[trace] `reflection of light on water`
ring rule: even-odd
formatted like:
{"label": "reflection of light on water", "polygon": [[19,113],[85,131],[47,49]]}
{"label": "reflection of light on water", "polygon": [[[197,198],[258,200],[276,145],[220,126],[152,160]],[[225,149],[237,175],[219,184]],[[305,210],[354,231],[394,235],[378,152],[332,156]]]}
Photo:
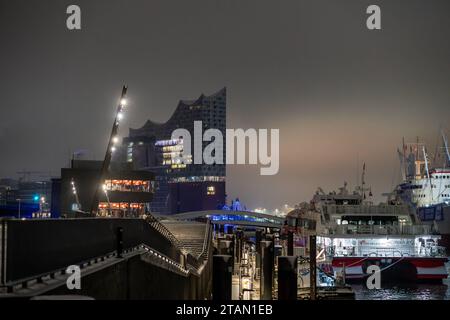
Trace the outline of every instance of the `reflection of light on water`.
{"label": "reflection of light on water", "polygon": [[450,300],[450,292],[447,285],[439,284],[421,284],[416,286],[395,286],[383,288],[378,290],[376,289],[370,290],[362,285],[351,285],[355,292],[355,296],[357,300]]}
{"label": "reflection of light on water", "polygon": [[[384,287],[378,290],[377,289],[369,290],[362,284],[351,285],[355,293],[356,300],[450,300],[450,279],[448,278],[443,280],[442,284],[421,284],[399,285]],[[450,263],[447,263],[446,266],[449,273],[450,273]]]}

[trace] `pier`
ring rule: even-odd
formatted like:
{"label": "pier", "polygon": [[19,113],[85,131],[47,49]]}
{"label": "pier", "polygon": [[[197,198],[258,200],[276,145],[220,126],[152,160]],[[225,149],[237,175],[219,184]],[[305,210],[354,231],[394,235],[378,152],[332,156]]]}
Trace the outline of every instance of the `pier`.
{"label": "pier", "polygon": [[[209,219],[203,222],[192,220],[181,220],[177,217],[157,218],[151,216],[146,219],[136,218],[84,218],[33,220],[2,219],[0,230],[1,266],[0,298],[28,299],[43,296],[74,296],[98,299],[193,299],[246,300],[309,299],[315,290],[300,286],[297,273],[297,258],[282,256],[289,248],[274,247],[280,226],[274,227],[272,221],[254,230],[254,225],[247,226],[239,220],[237,225],[227,225],[227,233],[222,223]],[[347,289],[331,290],[320,290],[313,296],[319,299],[353,299],[352,291]],[[81,289],[71,291],[66,284],[71,274],[66,272],[68,266],[78,266],[81,271]],[[181,217],[203,217],[205,212],[193,213]],[[293,290],[294,296],[287,293]],[[222,284],[218,285],[219,278]]]}

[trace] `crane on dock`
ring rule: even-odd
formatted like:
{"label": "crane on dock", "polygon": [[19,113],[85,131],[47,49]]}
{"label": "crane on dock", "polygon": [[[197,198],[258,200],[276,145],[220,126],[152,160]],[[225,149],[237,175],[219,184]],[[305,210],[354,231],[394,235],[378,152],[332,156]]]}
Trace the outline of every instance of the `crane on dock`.
{"label": "crane on dock", "polygon": [[97,214],[99,194],[103,188],[104,183],[106,174],[109,169],[110,164],[112,155],[116,149],[116,145],[119,140],[117,136],[120,122],[121,118],[122,120],[124,110],[127,103],[126,98],[127,90],[127,86],[123,85],[122,91],[112,128],[105,155],[99,175],[98,184],[95,190],[94,197],[93,196],[90,212],[93,214]]}

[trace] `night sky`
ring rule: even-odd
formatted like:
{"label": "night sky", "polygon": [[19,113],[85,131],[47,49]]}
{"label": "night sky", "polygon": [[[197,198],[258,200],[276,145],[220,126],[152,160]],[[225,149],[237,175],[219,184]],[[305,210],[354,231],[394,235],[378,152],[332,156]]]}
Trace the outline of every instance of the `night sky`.
{"label": "night sky", "polygon": [[[180,99],[195,99],[202,93],[211,94],[227,86],[227,127],[232,128],[280,128],[280,173],[275,176],[259,176],[258,166],[228,166],[227,192],[230,198],[238,196],[250,208],[261,206],[272,208],[287,203],[308,202],[319,185],[327,191],[341,186],[345,180],[353,187],[365,161],[367,169],[366,177],[379,201],[382,193],[388,192],[399,179],[399,166],[396,150],[403,138],[413,142],[418,135],[427,143],[430,152],[435,150],[441,125],[450,133],[450,1],[378,0],[330,1],[314,0],[271,1],[263,0],[180,0],[36,1],[0,0],[0,177],[16,177],[19,170],[45,171],[56,177],[61,167],[68,165],[71,153],[77,150],[87,150],[87,157],[98,159],[103,157],[122,83],[128,84],[130,105],[120,132],[121,136],[127,135],[128,129],[141,127],[147,119],[163,122],[169,118]],[[66,27],[66,7],[71,4],[80,5],[82,12],[82,31],[69,31]],[[369,31],[366,27],[366,7],[371,4],[380,5],[382,12],[382,30]]]}

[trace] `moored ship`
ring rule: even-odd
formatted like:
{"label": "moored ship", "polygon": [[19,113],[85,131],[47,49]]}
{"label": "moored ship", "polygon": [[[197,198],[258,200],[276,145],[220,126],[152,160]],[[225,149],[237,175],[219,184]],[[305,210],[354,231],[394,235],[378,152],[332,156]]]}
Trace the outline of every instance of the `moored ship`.
{"label": "moored ship", "polygon": [[432,157],[427,153],[425,145],[418,140],[414,143],[403,143],[402,150],[398,150],[401,167],[402,181],[396,188],[395,193],[400,199],[414,208],[420,221],[431,226],[432,231],[441,234],[440,245],[445,246],[448,252],[450,251],[450,154],[446,135],[442,130],[442,147],[438,148]]}
{"label": "moored ship", "polygon": [[448,275],[445,266],[447,259],[444,248],[438,245],[440,235],[432,233],[431,226],[418,221],[415,210],[410,206],[394,198],[389,198],[387,202],[375,205],[365,193],[371,189],[365,189],[363,180],[362,186],[358,187],[354,192],[350,193],[345,185],[336,192],[325,193],[320,187],[312,201],[313,208],[319,216],[317,227],[318,248],[321,248],[322,259],[329,262],[336,277],[344,276],[346,280],[362,280],[369,276],[366,269],[372,265],[379,266],[383,281],[412,281],[421,280],[432,281],[445,279]]}

